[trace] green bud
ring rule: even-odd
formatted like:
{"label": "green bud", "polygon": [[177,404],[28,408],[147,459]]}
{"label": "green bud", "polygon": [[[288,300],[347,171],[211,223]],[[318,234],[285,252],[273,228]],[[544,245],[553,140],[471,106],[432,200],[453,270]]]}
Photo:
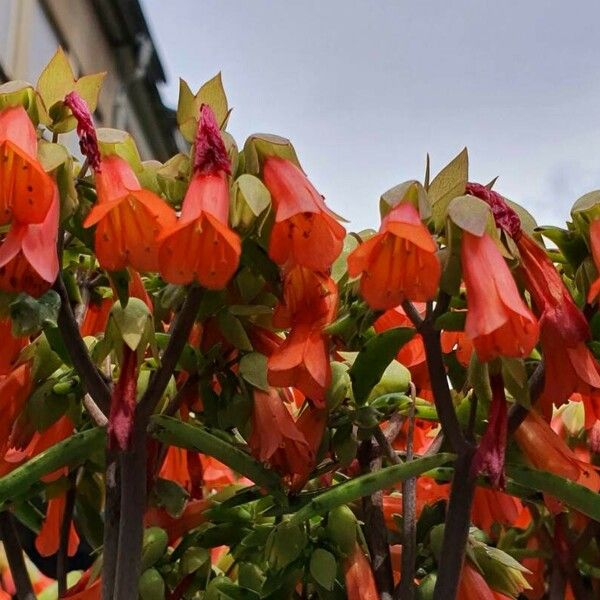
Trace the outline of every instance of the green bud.
{"label": "green bud", "polygon": [[164,554],[168,546],[168,536],[166,531],[159,527],[150,527],[144,531],[142,556],[141,558],[142,570],[150,569]]}
{"label": "green bud", "polygon": [[139,582],[139,596],[141,600],[164,600],[165,596],[165,584],[164,580],[158,571],[154,568],[151,568],[144,571],[141,576]]}
{"label": "green bud", "polygon": [[347,364],[339,362],[331,362],[331,370],[332,374],[331,383],[326,393],[326,398],[327,408],[331,411],[341,404],[346,397],[351,384],[351,381],[348,372],[349,368]]}
{"label": "green bud", "polygon": [[385,370],[378,384],[374,386],[368,398],[369,402],[380,396],[391,393],[400,392],[406,392],[409,386],[411,379],[410,371],[406,367],[396,360],[393,360]]}
{"label": "green bud", "polygon": [[344,555],[349,555],[355,547],[357,536],[357,521],[356,517],[350,508],[346,505],[342,505],[330,511],[328,517],[326,529],[326,533],[329,539],[334,542]]}
{"label": "green bud", "polygon": [[433,595],[437,579],[437,572],[432,572],[425,576],[421,581],[416,591],[416,600],[432,600],[434,596]]}
{"label": "green bud", "polygon": [[303,527],[286,522],[282,522],[278,526],[274,528],[267,540],[266,547],[266,554],[268,562],[274,569],[278,570],[282,569],[299,557],[306,544],[306,535]]}
{"label": "green bud", "polygon": [[430,546],[438,564],[439,564],[441,559],[442,549],[444,534],[444,524],[440,524],[433,527],[430,531]]}
{"label": "green bud", "polygon": [[73,379],[68,379],[70,380],[61,381],[55,384],[52,388],[52,392],[58,395],[64,396],[70,394],[77,385],[77,381]]}
{"label": "green bud", "polygon": [[210,554],[208,549],[194,546],[187,549],[184,553],[181,559],[181,569],[183,574],[187,575],[196,571],[206,564],[210,561]]}

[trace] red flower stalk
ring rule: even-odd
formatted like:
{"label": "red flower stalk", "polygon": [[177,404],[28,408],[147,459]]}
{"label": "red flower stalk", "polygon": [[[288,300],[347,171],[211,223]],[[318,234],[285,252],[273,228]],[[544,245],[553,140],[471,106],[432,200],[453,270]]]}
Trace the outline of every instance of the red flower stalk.
{"label": "red flower stalk", "polygon": [[322,197],[300,168],[289,161],[278,157],[270,156],[265,161],[263,167],[263,180],[271,195],[275,211],[275,221],[271,233],[269,247],[269,256],[279,265],[300,265],[318,271],[326,272],[341,252],[345,231],[344,227],[337,221],[335,216],[326,206]]}
{"label": "red flower stalk", "polygon": [[566,402],[573,392],[589,394],[591,388],[600,388],[600,368],[586,344],[591,337],[590,328],[584,316],[575,303],[554,265],[542,247],[523,233],[516,242],[521,255],[521,272],[540,318],[540,339],[546,367],[544,387],[539,403],[544,414],[550,415],[553,403],[558,406]]}
{"label": "red flower stalk", "polygon": [[183,202],[181,216],[177,223],[165,229],[161,239],[159,262],[161,274],[166,281],[177,284],[185,284],[195,281],[210,289],[223,289],[237,270],[241,250],[240,237],[228,227],[229,202],[229,187],[227,175],[230,171],[230,162],[214,114],[208,105],[202,105],[196,141],[196,150],[194,158],[194,172]]}
{"label": "red flower stalk", "polygon": [[277,307],[273,319],[274,327],[286,328],[291,327],[290,333],[280,346],[271,353],[268,359],[268,378],[270,385],[281,387],[296,387],[318,407],[323,407],[325,402],[325,392],[331,382],[331,373],[327,337],[321,329],[333,320],[337,308],[338,298],[337,286],[330,277],[301,267],[294,267],[285,277],[283,302]]}
{"label": "red flower stalk", "polygon": [[0,226],[15,220],[23,224],[39,223],[43,222],[57,194],[56,183],[43,169],[37,158],[37,138],[35,129],[25,110],[22,106],[3,109],[0,113]]}
{"label": "red flower stalk", "polygon": [[59,214],[60,209],[58,192],[55,188],[55,195],[43,221],[35,224],[23,224],[15,220],[0,247],[0,289],[9,292],[24,292],[35,297],[39,297],[50,288],[56,279],[59,268],[56,246],[57,242]]}
{"label": "red flower stalk", "polygon": [[[46,516],[39,533],[36,538],[35,543],[36,550],[40,555],[45,557],[54,555],[58,551],[60,542],[62,524],[66,502],[66,497],[64,493],[56,497],[51,498],[48,502]],[[79,543],[79,537],[72,522],[69,529],[68,547],[68,556],[74,556],[77,550]]]}
{"label": "red flower stalk", "polygon": [[346,591],[348,600],[379,600],[379,595],[370,563],[365,556],[359,544],[357,543],[351,555],[346,558],[344,564]]}
{"label": "red flower stalk", "polygon": [[252,432],[248,441],[251,454],[258,460],[268,465],[282,475],[292,481],[297,474],[304,474],[314,464],[315,452],[300,429],[280,397],[274,389],[266,392],[254,389],[254,407],[252,419]]}
{"label": "red flower stalk", "polygon": [[148,190],[142,189],[137,178],[130,165],[117,155],[103,158],[101,171],[96,171],[96,182],[98,201],[85,219],[84,227],[88,228],[96,225],[95,236],[95,252],[101,267],[112,272],[130,267],[138,271],[158,271],[158,239],[164,229],[175,223],[176,217],[174,211],[160,198]]}
{"label": "red flower stalk", "polygon": [[79,137],[80,150],[87,159],[91,167],[96,171],[100,171],[101,167],[101,160],[97,137],[91,114],[86,103],[77,92],[71,91],[64,99],[64,103],[71,111],[77,122],[77,133]]}
{"label": "red flower stalk", "polygon": [[441,272],[441,264],[437,254],[437,245],[428,230],[423,224],[415,207],[409,203],[400,203],[391,210],[382,221],[379,232],[355,249],[348,257],[348,272],[351,277],[361,276],[360,285],[361,293],[372,309],[389,309],[398,306],[405,300],[420,302],[432,300],[437,293]]}
{"label": "red flower stalk", "polygon": [[112,393],[108,427],[109,445],[110,449],[125,451],[130,447],[134,424],[134,417],[136,405],[137,371],[137,353],[124,343],[123,348],[123,358],[120,375]]}
{"label": "red flower stalk", "polygon": [[521,224],[520,219],[516,212],[509,206],[505,198],[498,193],[478,183],[467,183],[466,190],[467,194],[473,195],[485,201],[490,207],[497,226],[516,239],[521,234]]}
{"label": "red flower stalk", "polygon": [[489,410],[488,425],[471,464],[471,474],[476,477],[483,472],[487,473],[493,485],[504,489],[505,483],[504,464],[507,439],[508,413],[503,380],[501,375],[491,375],[490,381],[492,392],[492,402]]}
{"label": "red flower stalk", "polygon": [[539,330],[537,321],[522,299],[509,269],[492,239],[485,233],[480,237],[463,230],[461,250],[461,260],[464,280],[466,285],[468,309],[465,328],[465,334],[472,340],[480,361],[489,361],[499,356],[520,357],[528,356],[537,342]]}

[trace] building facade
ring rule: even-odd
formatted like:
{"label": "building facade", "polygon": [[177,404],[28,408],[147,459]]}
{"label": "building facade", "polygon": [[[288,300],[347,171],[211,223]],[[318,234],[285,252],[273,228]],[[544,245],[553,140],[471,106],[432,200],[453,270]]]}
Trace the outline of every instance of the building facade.
{"label": "building facade", "polygon": [[154,158],[163,161],[177,151],[177,138],[174,113],[163,105],[158,87],[165,79],[165,74],[138,0],[0,0],[0,80],[17,79],[35,83],[42,69],[60,45],[66,51],[76,76],[103,71],[107,72],[95,117],[97,124],[128,130],[134,137],[143,159]]}

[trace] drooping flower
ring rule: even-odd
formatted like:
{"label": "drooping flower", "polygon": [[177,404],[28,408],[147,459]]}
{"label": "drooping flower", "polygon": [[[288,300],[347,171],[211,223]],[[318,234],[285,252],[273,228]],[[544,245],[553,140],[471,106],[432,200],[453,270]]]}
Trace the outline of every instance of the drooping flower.
{"label": "drooping flower", "polygon": [[370,562],[367,559],[358,543],[356,543],[354,550],[344,561],[344,571],[346,588],[346,592],[348,600],[378,600],[379,596]]}
{"label": "drooping flower", "polygon": [[229,185],[227,176],[230,172],[230,162],[212,108],[203,104],[200,115],[194,160],[194,172],[183,202],[181,216],[177,222],[166,229],[161,237],[159,257],[160,273],[166,281],[176,284],[186,284],[195,281],[210,289],[223,289],[237,269],[241,252],[240,238],[228,225],[229,203]]}
{"label": "drooping flower", "polygon": [[12,370],[7,376],[0,379],[0,398],[2,398],[0,405],[0,456],[4,456],[9,446],[9,438],[15,421],[17,417],[23,410],[30,393],[32,385],[31,367],[29,363],[25,363]]}
{"label": "drooping flower", "polygon": [[55,187],[55,194],[43,221],[35,224],[23,224],[17,221],[13,222],[0,247],[0,289],[9,292],[24,292],[35,297],[39,297],[50,288],[56,279],[59,268],[57,249],[58,225],[60,205],[58,196],[58,192]]}
{"label": "drooping flower", "polygon": [[138,271],[158,271],[158,239],[164,228],[174,225],[176,218],[175,213],[164,201],[151,191],[142,188],[131,166],[123,159],[115,155],[104,158],[101,163],[101,170],[96,172],[96,185],[98,200],[84,221],[84,227],[88,228],[95,225],[95,253],[101,267],[111,271],[122,270],[129,266]]}
{"label": "drooping flower", "polygon": [[[52,498],[48,502],[46,516],[39,533],[36,538],[35,543],[36,549],[40,555],[45,557],[53,555],[58,551],[60,542],[62,525],[66,502],[66,497],[64,493],[60,495]],[[72,522],[71,523],[68,542],[68,555],[72,556],[76,553],[79,542],[79,537]]]}
{"label": "drooping flower", "polygon": [[291,481],[295,475],[305,473],[308,465],[312,465],[314,460],[315,452],[311,447],[282,400],[274,389],[267,392],[254,389],[254,406],[252,420],[252,432],[248,441],[251,453],[255,458],[271,467]]}
{"label": "drooping flower", "polygon": [[559,406],[568,400],[573,392],[579,392],[586,395],[594,388],[600,388],[600,368],[586,344],[591,337],[590,328],[583,314],[578,308],[555,267],[543,248],[525,234],[518,238],[517,243],[521,256],[521,272],[527,288],[530,293],[537,312],[540,316],[540,340],[546,368],[543,392],[538,401],[544,415],[550,415],[552,404]]}
{"label": "drooping flower", "polygon": [[269,256],[280,265],[298,265],[322,272],[327,271],[341,252],[345,231],[344,227],[337,221],[335,216],[326,206],[322,197],[300,168],[291,162],[280,157],[268,156],[263,164],[263,180],[271,195],[275,211],[275,221],[271,233],[269,245]]}
{"label": "drooping flower", "polygon": [[474,493],[473,502],[471,513],[471,518],[474,524],[479,528],[485,531],[488,535],[492,535],[493,525],[497,524],[507,527],[520,527],[525,528],[528,520],[529,512],[518,499],[510,495],[499,490],[489,489],[479,486],[477,486]]}
{"label": "drooping flower", "polygon": [[353,277],[361,276],[360,285],[361,294],[373,309],[389,309],[398,306],[405,300],[416,302],[425,302],[433,299],[437,293],[441,272],[441,264],[437,254],[437,245],[429,232],[421,221],[417,210],[411,203],[400,203],[385,216],[377,233],[354,250],[348,257],[348,274]]}
{"label": "drooping flower", "polygon": [[508,419],[508,413],[503,380],[501,375],[491,375],[490,380],[492,399],[489,411],[488,423],[484,434],[481,439],[471,465],[471,472],[474,477],[482,473],[486,473],[494,486],[503,489],[505,485],[504,463],[507,439]]}
{"label": "drooping flower", "polygon": [[5,108],[0,113],[0,226],[15,220],[22,224],[43,223],[56,195],[57,190],[55,182],[43,169],[37,158],[37,138],[35,129],[23,106]]}
{"label": "drooping flower", "polygon": [[119,379],[115,385],[112,394],[108,426],[109,448],[124,451],[129,448],[134,425],[134,416],[136,404],[137,370],[137,353],[124,343],[123,348],[123,359]]}
{"label": "drooping flower", "polygon": [[537,342],[539,330],[537,321],[519,294],[516,284],[509,269],[492,239],[485,233],[480,237],[463,230],[461,250],[461,260],[464,280],[466,285],[468,310],[465,327],[465,334],[472,340],[479,359],[484,362],[500,356],[517,357],[527,357]]}
{"label": "drooping flower", "polygon": [[489,586],[484,577],[474,565],[467,559],[464,563],[459,582],[457,597],[461,600],[511,600],[510,597],[495,591]]}

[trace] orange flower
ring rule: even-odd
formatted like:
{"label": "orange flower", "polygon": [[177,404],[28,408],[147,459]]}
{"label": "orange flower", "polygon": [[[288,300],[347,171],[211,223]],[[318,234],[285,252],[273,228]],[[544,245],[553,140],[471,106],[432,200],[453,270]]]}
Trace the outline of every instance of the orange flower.
{"label": "orange flower", "polygon": [[458,587],[457,598],[461,600],[510,600],[510,597],[504,595],[491,589],[480,572],[472,564],[467,558],[464,563]]}
{"label": "orange flower", "polygon": [[35,129],[25,110],[22,106],[3,109],[0,113],[0,226],[9,223],[14,219],[23,224],[40,223],[44,221],[56,195],[56,185],[52,178],[44,171],[37,159],[37,138]]}
{"label": "orange flower", "polygon": [[539,401],[542,411],[546,415],[550,415],[553,403],[559,406],[567,401],[573,392],[579,392],[587,396],[593,388],[600,388],[600,368],[586,344],[591,335],[589,326],[584,316],[576,305],[557,270],[543,248],[523,233],[516,241],[521,255],[521,272],[536,309],[540,316],[540,339],[546,367],[545,372],[544,388]]}
{"label": "orange flower", "polygon": [[0,289],[9,292],[25,292],[36,298],[49,289],[57,277],[59,266],[56,247],[58,234],[59,204],[58,192],[55,187],[55,194],[42,223],[33,224],[24,224],[14,221],[0,248]]}
{"label": "orange flower", "polygon": [[352,554],[347,557],[344,564],[346,591],[348,600],[379,600],[379,596],[373,574],[371,565],[365,556],[359,544],[357,543]]}
{"label": "orange flower", "polygon": [[96,225],[95,236],[95,252],[101,267],[111,271],[121,270],[127,267],[131,267],[139,271],[158,271],[158,238],[164,228],[173,225],[176,219],[174,211],[160,198],[148,190],[142,189],[130,165],[119,156],[109,156],[102,160],[100,170],[96,172],[96,184],[98,200],[84,221],[84,227],[88,228]]}
{"label": "orange flower", "polygon": [[[36,549],[41,556],[51,556],[59,550],[60,534],[66,502],[66,498],[63,493],[62,495],[49,499],[46,516],[35,542]],[[68,555],[72,556],[76,553],[79,542],[79,538],[72,522],[69,533],[68,550]]]}
{"label": "orange flower", "polygon": [[478,486],[475,490],[471,514],[472,521],[476,526],[485,531],[488,535],[492,535],[492,526],[496,523],[506,527],[515,527],[517,521],[522,513],[527,513],[522,504],[518,499],[501,491],[483,488]]}
{"label": "orange flower", "polygon": [[263,180],[271,195],[275,210],[275,221],[271,233],[269,247],[269,256],[279,265],[300,265],[318,271],[326,272],[341,252],[345,233],[344,227],[337,221],[335,216],[326,206],[321,196],[300,168],[288,160],[273,156],[268,156],[263,164]]}
{"label": "orange flower", "polygon": [[102,582],[101,577],[96,577],[90,585],[91,568],[89,569],[81,575],[81,577],[76,584],[70,587],[65,593],[63,597],[68,598],[71,600],[100,600],[101,598]]}
{"label": "orange flower", "polygon": [[494,242],[486,233],[479,237],[463,230],[461,253],[462,270],[467,292],[468,311],[464,333],[472,340],[479,359],[484,362],[500,356],[519,357],[528,356],[537,342],[539,330],[537,321],[520,296],[517,287],[509,269]]}
{"label": "orange flower", "polygon": [[29,396],[32,384],[30,364],[26,363],[16,367],[8,376],[0,378],[0,398],[2,398],[0,405],[0,455],[4,456],[9,446],[9,439],[15,420],[22,411]]}
{"label": "orange flower", "polygon": [[252,419],[252,432],[248,442],[251,453],[258,460],[269,465],[283,476],[293,479],[296,474],[305,473],[308,465],[314,464],[315,451],[311,446],[283,402],[275,390],[266,392],[254,389],[254,407]]}
{"label": "orange flower", "polygon": [[176,284],[186,284],[195,281],[210,289],[223,289],[237,269],[241,252],[240,237],[228,227],[229,199],[229,186],[227,176],[230,171],[230,162],[214,114],[208,105],[202,105],[197,135],[193,175],[182,205],[182,213],[178,222],[167,228],[162,236],[159,257],[160,273],[166,281]]}
{"label": "orange flower", "polygon": [[379,232],[355,249],[348,257],[348,272],[351,277],[361,276],[360,285],[361,294],[373,309],[389,309],[398,306],[405,300],[420,302],[432,300],[437,293],[441,272],[441,264],[437,254],[437,245],[428,230],[422,223],[418,212],[412,204],[402,203],[393,208],[383,219]]}
{"label": "orange flower", "polygon": [[144,517],[144,522],[146,527],[155,526],[161,527],[167,531],[169,538],[169,543],[172,544],[188,532],[204,523],[208,520],[204,513],[213,506],[213,501],[209,498],[204,499],[197,499],[188,501],[182,514],[177,518],[173,517],[163,508],[152,507],[147,510]]}

